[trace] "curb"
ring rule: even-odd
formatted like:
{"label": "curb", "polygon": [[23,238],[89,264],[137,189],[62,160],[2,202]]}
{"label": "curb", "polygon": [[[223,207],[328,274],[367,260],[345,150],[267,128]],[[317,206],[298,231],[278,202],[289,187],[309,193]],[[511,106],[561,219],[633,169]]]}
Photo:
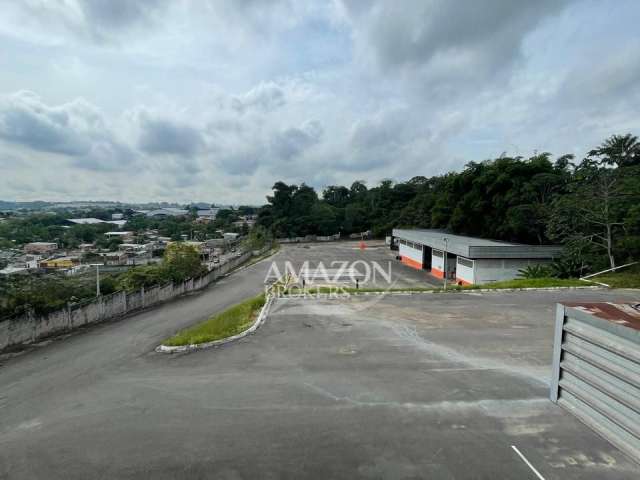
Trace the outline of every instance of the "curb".
{"label": "curb", "polygon": [[166,353],[170,354],[175,353],[182,353],[216,347],[238,340],[256,331],[265,321],[268,314],[268,311],[276,297],[270,296],[267,299],[254,323],[246,330],[238,334],[226,338],[198,344],[175,346],[160,345],[154,350],[159,353]]}
{"label": "curb", "polygon": [[372,296],[395,295],[402,296],[427,294],[431,295],[448,294],[494,293],[501,292],[541,291],[572,290],[599,290],[608,288],[600,286],[571,286],[567,287],[535,287],[495,289],[471,289],[463,290],[433,291],[429,290],[423,291],[414,291],[408,290],[404,291],[380,292],[365,292],[357,293],[351,292],[347,293],[341,292],[337,292],[332,294],[322,293],[318,294],[311,292],[306,294],[284,295],[278,298],[284,299],[289,298],[319,298],[340,299],[347,298],[351,296]]}

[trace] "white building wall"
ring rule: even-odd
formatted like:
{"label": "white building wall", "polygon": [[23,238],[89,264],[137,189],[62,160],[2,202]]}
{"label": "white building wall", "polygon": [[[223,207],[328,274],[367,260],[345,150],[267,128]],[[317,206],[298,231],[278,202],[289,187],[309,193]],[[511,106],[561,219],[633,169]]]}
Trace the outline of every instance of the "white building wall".
{"label": "white building wall", "polygon": [[422,250],[417,248],[413,248],[408,245],[399,244],[399,254],[403,257],[407,257],[414,261],[415,261],[421,264],[423,263]]}
{"label": "white building wall", "polygon": [[[471,284],[475,283],[474,266],[474,261],[463,257],[458,256],[456,260],[457,263],[456,268],[456,278],[460,279]],[[461,261],[465,263],[471,263],[471,266],[464,265]]]}
{"label": "white building wall", "polygon": [[519,270],[525,268],[530,265],[549,263],[549,261],[545,260],[513,259],[475,259],[475,283],[481,284],[491,282],[515,279],[519,277]]}
{"label": "white building wall", "polygon": [[[437,270],[441,272],[444,272],[444,254],[445,253],[440,250],[434,249],[432,251],[432,261],[431,268]],[[443,256],[438,256],[434,253],[438,253],[442,255]]]}

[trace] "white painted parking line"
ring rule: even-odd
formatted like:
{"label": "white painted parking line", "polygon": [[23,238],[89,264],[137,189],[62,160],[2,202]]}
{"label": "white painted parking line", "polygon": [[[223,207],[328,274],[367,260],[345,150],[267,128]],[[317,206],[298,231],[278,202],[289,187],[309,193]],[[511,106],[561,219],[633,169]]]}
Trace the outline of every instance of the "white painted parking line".
{"label": "white painted parking line", "polygon": [[544,478],[537,470],[527,459],[518,449],[515,445],[510,446],[526,464],[533,472],[537,477],[540,480],[545,480]]}

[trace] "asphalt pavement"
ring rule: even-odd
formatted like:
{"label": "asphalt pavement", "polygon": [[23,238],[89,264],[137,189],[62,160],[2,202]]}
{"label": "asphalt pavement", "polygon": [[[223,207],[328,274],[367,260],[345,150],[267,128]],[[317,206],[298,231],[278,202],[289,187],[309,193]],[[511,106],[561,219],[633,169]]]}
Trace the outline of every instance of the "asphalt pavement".
{"label": "asphalt pavement", "polygon": [[[432,295],[342,300],[278,300],[265,324],[255,334],[223,347],[184,355],[158,354],[153,349],[167,336],[260,291],[273,259],[267,259],[233,274],[197,294],[36,347],[18,357],[0,360],[0,479],[177,478],[253,479],[260,478],[428,478],[432,479],[475,478],[537,479],[513,446],[547,478],[639,479],[640,469],[609,444],[546,399],[553,328],[553,305],[561,299],[631,300],[638,292],[588,291]],[[332,246],[286,246],[275,258],[282,268],[286,260],[300,266],[307,260],[394,258],[382,249],[359,250],[348,244]],[[394,277],[406,282],[421,278],[394,265]]]}

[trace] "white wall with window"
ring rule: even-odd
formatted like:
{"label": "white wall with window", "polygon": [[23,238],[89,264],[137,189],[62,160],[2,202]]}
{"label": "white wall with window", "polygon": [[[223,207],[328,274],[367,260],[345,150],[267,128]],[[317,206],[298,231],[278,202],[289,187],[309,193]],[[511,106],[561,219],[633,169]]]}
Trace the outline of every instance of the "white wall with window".
{"label": "white wall with window", "polygon": [[456,278],[463,281],[465,283],[471,284],[475,283],[474,267],[474,260],[469,259],[461,256],[458,256],[456,260],[457,263],[456,268]]}
{"label": "white wall with window", "polygon": [[423,258],[422,245],[418,244],[408,241],[400,239],[399,244],[399,255],[403,257],[403,258],[407,258],[420,265],[421,269],[423,262]]}

